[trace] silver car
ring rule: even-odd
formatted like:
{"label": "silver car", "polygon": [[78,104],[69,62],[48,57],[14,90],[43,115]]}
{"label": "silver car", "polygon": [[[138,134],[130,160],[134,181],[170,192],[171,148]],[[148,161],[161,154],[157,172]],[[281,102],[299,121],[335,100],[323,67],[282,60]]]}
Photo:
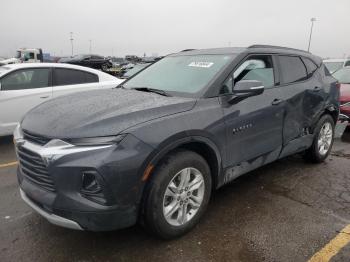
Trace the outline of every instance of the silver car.
{"label": "silver car", "polygon": [[0,136],[3,136],[12,134],[17,124],[25,114],[32,108],[52,98],[63,95],[75,92],[101,88],[111,88],[117,86],[123,81],[113,76],[97,70],[80,66],[66,64],[52,63],[41,63],[35,64],[17,64],[0,66]]}

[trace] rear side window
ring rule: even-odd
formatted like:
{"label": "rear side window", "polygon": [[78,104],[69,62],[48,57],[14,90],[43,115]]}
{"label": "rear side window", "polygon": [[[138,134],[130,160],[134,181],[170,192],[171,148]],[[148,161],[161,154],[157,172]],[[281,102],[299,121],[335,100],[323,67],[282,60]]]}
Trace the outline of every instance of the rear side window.
{"label": "rear side window", "polygon": [[323,68],[324,68],[324,72],[326,76],[332,76],[332,75],[329,71],[327,67],[324,65]]}
{"label": "rear side window", "polygon": [[317,66],[314,62],[307,58],[305,58],[303,57],[302,59],[307,69],[308,75],[308,77],[311,77],[313,73],[317,70],[318,67]]}
{"label": "rear side window", "polygon": [[53,86],[71,85],[89,83],[99,82],[98,77],[97,75],[90,73],[78,70],[68,69],[59,68],[55,68],[54,70],[53,77]]}
{"label": "rear side window", "polygon": [[348,62],[347,60],[344,66],[346,66],[344,67],[350,66],[350,60]]}
{"label": "rear side window", "polygon": [[300,57],[292,56],[279,56],[280,65],[281,69],[281,84],[287,84],[296,82],[301,81],[307,79],[307,73],[306,68]]}
{"label": "rear side window", "polygon": [[35,69],[28,69],[18,70],[14,72],[10,73],[0,80],[1,84],[1,90],[17,90],[30,89],[48,87],[50,86],[50,68],[37,68]]}

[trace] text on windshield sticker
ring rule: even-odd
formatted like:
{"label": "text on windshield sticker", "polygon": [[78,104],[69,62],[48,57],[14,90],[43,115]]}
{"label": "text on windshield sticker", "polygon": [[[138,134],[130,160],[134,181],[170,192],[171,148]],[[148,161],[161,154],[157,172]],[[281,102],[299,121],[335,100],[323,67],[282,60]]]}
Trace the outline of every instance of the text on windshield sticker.
{"label": "text on windshield sticker", "polygon": [[207,68],[211,67],[214,63],[212,62],[192,62],[187,66],[196,67]]}

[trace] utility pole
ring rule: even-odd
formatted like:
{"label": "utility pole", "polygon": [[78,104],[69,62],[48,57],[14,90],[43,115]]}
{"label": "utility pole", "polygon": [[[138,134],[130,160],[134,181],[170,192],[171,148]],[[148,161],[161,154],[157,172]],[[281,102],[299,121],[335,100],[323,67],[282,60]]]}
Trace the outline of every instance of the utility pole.
{"label": "utility pole", "polygon": [[310,22],[311,20],[311,28],[310,33],[308,46],[308,50],[307,50],[309,53],[310,48],[312,35],[314,22],[316,21],[316,18],[311,18]]}
{"label": "utility pole", "polygon": [[89,40],[89,54],[92,54],[92,40]]}
{"label": "utility pole", "polygon": [[73,57],[74,52],[73,51],[73,39],[74,41],[73,36],[73,32],[70,32],[70,36],[71,46],[71,56]]}

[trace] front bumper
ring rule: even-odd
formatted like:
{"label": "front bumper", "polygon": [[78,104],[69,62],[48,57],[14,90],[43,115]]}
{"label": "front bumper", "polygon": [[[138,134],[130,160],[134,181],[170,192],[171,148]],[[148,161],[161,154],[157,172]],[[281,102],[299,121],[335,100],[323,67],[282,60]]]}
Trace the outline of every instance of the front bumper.
{"label": "front bumper", "polygon": [[[16,145],[19,162],[17,174],[23,200],[37,212],[53,224],[69,228],[93,231],[107,231],[131,226],[136,223],[138,216],[138,208],[142,195],[144,183],[141,179],[147,157],[153,149],[133,136],[129,134],[120,144],[88,151],[68,150],[69,154],[64,154],[64,150],[58,151],[59,155],[53,154],[46,156],[49,152],[48,147],[35,145],[27,140]],[[47,173],[52,182],[49,187],[42,185],[29,177],[26,168],[27,163],[21,159],[19,154],[23,148],[33,152],[43,158],[43,163],[47,164]],[[82,192],[82,174],[87,171],[94,172],[99,177],[106,201],[102,203],[86,197]]]}
{"label": "front bumper", "polygon": [[22,189],[20,189],[20,194],[22,199],[32,208],[38,213],[45,218],[52,224],[67,228],[79,230],[83,230],[80,226],[79,224],[74,221],[58,216],[54,214],[51,214],[42,209],[31,200],[29,199]]}

